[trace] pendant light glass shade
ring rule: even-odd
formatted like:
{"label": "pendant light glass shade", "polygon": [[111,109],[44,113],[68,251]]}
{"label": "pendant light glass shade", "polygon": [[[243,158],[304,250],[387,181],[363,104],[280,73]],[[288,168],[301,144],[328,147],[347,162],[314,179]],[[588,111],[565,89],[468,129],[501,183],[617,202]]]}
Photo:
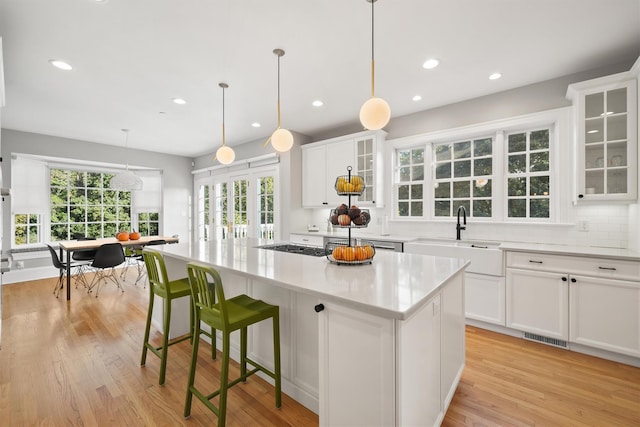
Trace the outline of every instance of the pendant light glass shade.
{"label": "pendant light glass shade", "polygon": [[366,129],[373,130],[377,130],[381,129],[388,124],[391,116],[390,106],[384,99],[375,97],[375,70],[374,47],[374,3],[378,0],[365,0],[371,4],[371,27],[372,31],[371,38],[371,98],[364,103],[361,107],[359,117],[362,124]]}
{"label": "pendant light glass shade", "polygon": [[275,150],[279,152],[286,152],[290,150],[293,146],[294,140],[293,136],[289,130],[280,128],[273,133],[271,137],[271,143]]}
{"label": "pendant light glass shade", "polygon": [[380,98],[372,97],[363,104],[360,110],[360,120],[364,127],[370,130],[377,130],[381,129],[388,124],[391,116],[391,113],[389,105],[386,101]]}
{"label": "pendant light glass shade", "polygon": [[231,164],[235,159],[235,153],[233,149],[225,145],[226,146],[221,146],[216,152],[216,159],[222,164],[226,164],[224,165]]}
{"label": "pendant light glass shade", "polygon": [[[111,178],[109,186],[112,189],[123,191],[131,191],[142,190],[143,186],[142,179],[133,173],[129,171],[127,162],[126,166],[126,170],[117,174]],[[126,136],[125,139],[125,148],[128,152],[128,129],[122,129]],[[126,157],[128,158],[128,153],[126,153]]]}
{"label": "pendant light glass shade", "polygon": [[222,164],[227,165],[232,163],[235,159],[235,154],[234,150],[230,147],[226,146],[225,129],[225,89],[228,88],[228,84],[224,83],[219,83],[219,85],[222,89],[223,94],[222,99],[223,99],[222,118],[222,145],[216,152],[215,158]]}
{"label": "pendant light glass shade", "polygon": [[281,119],[280,96],[280,58],[286,53],[281,49],[274,49],[273,52],[278,58],[278,64],[277,73],[278,77],[277,96],[277,128],[267,140],[264,144],[265,147],[270,142],[275,150],[279,152],[287,152],[293,147],[294,141],[293,135],[289,130],[281,128]]}

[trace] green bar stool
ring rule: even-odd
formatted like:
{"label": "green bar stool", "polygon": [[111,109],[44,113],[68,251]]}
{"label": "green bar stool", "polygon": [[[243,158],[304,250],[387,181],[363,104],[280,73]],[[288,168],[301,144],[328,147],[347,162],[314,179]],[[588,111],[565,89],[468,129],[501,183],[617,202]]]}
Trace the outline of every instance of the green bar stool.
{"label": "green bar stool", "polygon": [[[245,382],[250,375],[260,371],[274,379],[276,407],[281,407],[281,376],[279,326],[279,307],[252,298],[243,294],[229,299],[225,299],[221,278],[215,269],[207,265],[191,261],[187,266],[194,310],[194,335],[191,362],[184,413],[185,419],[190,416],[193,394],[218,416],[218,426],[224,426],[226,419],[227,392],[230,387],[240,382]],[[200,334],[207,332],[202,329],[201,322],[222,333],[222,361],[220,387],[206,396],[194,386]],[[247,327],[258,322],[271,318],[273,326],[274,370],[270,370],[247,357]],[[238,329],[241,335],[240,377],[232,381],[228,379],[229,370],[230,334]],[[219,394],[219,407],[215,406],[210,400]],[[247,371],[247,363],[253,366],[252,370]],[[215,334],[212,340],[215,344]]]}
{"label": "green bar stool", "polygon": [[[191,296],[191,292],[188,278],[183,278],[170,281],[169,282],[163,257],[159,252],[144,248],[142,254],[145,264],[148,277],[150,293],[147,318],[141,362],[141,367],[146,364],[147,349],[159,357],[161,361],[159,380],[160,385],[165,384],[165,376],[168,350],[169,346],[173,345],[193,337],[193,331],[184,336],[169,342],[169,338],[171,314],[171,304],[174,299]],[[154,303],[154,294],[164,299],[163,342],[161,346],[155,347],[149,343],[150,328]],[[190,304],[190,328],[191,330],[194,320],[193,304]]]}

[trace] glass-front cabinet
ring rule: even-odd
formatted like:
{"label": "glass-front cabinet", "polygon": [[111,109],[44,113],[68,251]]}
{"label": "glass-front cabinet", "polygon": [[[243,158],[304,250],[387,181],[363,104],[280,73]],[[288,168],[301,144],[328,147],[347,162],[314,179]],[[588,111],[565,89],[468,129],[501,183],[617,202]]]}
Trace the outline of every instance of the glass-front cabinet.
{"label": "glass-front cabinet", "polygon": [[637,200],[637,81],[626,72],[615,75],[570,85],[566,96],[573,101],[576,115],[577,183],[577,199],[582,200]]}

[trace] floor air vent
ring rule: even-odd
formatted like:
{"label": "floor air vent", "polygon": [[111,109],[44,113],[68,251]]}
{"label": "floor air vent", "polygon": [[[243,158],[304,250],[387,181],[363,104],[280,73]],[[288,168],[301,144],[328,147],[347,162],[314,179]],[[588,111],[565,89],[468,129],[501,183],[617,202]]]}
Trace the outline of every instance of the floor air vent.
{"label": "floor air vent", "polygon": [[554,346],[563,348],[567,348],[567,341],[561,340],[555,338],[551,338],[531,333],[525,332],[524,338],[530,340],[535,341]]}

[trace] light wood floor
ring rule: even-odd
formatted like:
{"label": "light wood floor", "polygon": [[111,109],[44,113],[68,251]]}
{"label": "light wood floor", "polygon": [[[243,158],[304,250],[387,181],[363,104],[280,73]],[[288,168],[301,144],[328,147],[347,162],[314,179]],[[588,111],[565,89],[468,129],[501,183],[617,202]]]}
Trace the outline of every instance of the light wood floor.
{"label": "light wood floor", "polygon": [[[125,284],[126,292],[122,295],[111,285],[104,287],[98,299],[72,288],[72,300],[56,299],[51,293],[54,279],[7,285],[3,287],[2,347],[0,351],[0,425],[5,426],[81,426],[214,426],[218,419],[194,398],[191,419],[184,420],[182,416],[190,349],[189,342],[178,343],[170,349],[166,384],[163,388],[157,385],[159,359],[149,354],[146,367],[139,367],[139,360],[149,291],[132,285],[132,279]],[[467,366],[443,425],[490,426],[640,426],[640,369],[468,327],[467,332]],[[274,408],[273,388],[255,376],[231,389],[228,406],[228,426],[318,426],[318,417],[284,394],[282,409]],[[219,361],[210,360],[208,345],[200,348],[197,385],[213,390],[219,377]],[[235,364],[231,375],[238,374]]]}

